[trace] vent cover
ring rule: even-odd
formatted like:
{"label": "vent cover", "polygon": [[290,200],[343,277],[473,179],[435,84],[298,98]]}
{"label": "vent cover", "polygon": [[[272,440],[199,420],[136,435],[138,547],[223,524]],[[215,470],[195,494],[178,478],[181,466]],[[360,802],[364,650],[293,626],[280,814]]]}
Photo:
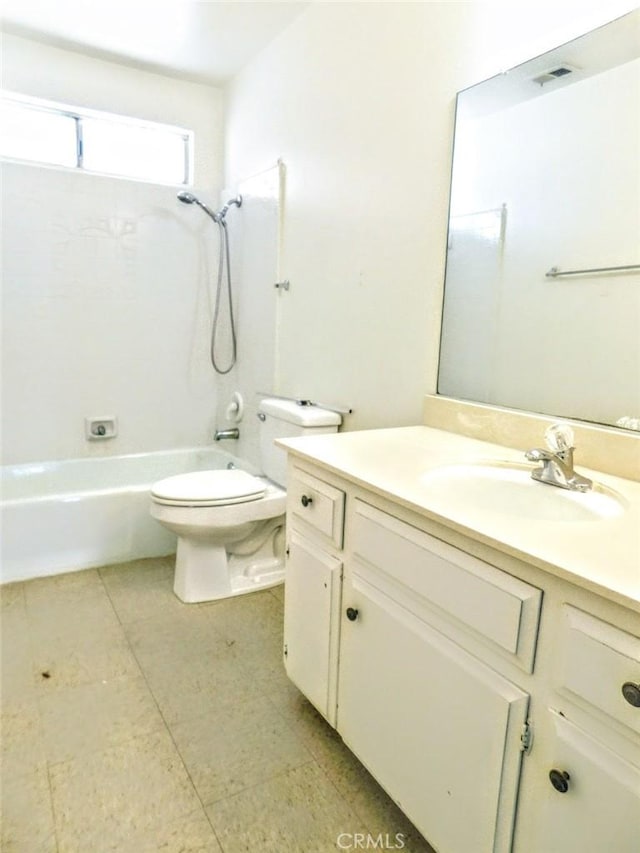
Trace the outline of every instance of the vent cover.
{"label": "vent cover", "polygon": [[573,73],[576,69],[568,65],[562,65],[549,70],[533,78],[531,81],[541,86],[553,81],[567,76]]}

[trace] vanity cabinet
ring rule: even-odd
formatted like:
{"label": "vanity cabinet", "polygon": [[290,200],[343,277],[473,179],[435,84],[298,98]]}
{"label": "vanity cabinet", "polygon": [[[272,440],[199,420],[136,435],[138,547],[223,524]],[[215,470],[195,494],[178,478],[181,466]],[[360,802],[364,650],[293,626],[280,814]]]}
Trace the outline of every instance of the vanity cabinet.
{"label": "vanity cabinet", "polygon": [[386,497],[303,459],[291,460],[287,523],[288,552],[285,597],[285,663],[288,674],[439,853],[637,853],[640,836],[640,706],[640,620],[630,611],[574,584],[472,540]]}
{"label": "vanity cabinet", "polygon": [[564,853],[575,850],[581,853],[599,853],[608,849],[620,853],[635,853],[640,847],[640,646],[640,638],[569,604],[563,602],[556,624],[558,643],[553,668],[553,688],[544,721],[547,761],[542,774],[550,767],[535,825],[535,848],[549,853]]}
{"label": "vanity cabinet", "polygon": [[284,664],[289,677],[324,717],[335,727],[336,717],[337,663],[340,620],[340,601],[343,563],[341,551],[344,515],[344,492],[309,474],[297,469],[290,474],[287,492],[287,533],[285,583],[286,587],[284,615]]}
{"label": "vanity cabinet", "polygon": [[[357,605],[357,619],[344,627],[340,653],[338,731],[348,745],[436,849],[453,853],[509,851],[521,757],[520,740],[527,713],[528,695],[479,661],[360,576],[346,599]],[[500,827],[501,840],[496,844],[496,829]]]}
{"label": "vanity cabinet", "polygon": [[541,592],[356,498],[349,511],[349,555],[343,592],[344,617],[340,647],[337,727],[340,735],[437,850],[453,853],[506,853],[510,850],[529,694],[464,647],[494,647],[497,656],[514,657],[525,670],[532,666]]}

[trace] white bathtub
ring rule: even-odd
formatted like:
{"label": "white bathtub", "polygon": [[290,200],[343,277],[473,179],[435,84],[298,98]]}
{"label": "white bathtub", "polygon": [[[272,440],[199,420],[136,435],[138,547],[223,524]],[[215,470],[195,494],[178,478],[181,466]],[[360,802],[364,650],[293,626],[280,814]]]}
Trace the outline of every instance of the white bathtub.
{"label": "white bathtub", "polygon": [[0,579],[2,583],[70,571],[145,557],[166,555],[174,552],[176,539],[149,515],[149,490],[152,483],[165,477],[189,471],[225,468],[230,462],[253,473],[257,473],[251,466],[223,451],[207,448],[187,448],[176,450],[110,457],[2,466],[0,470],[2,501],[0,508],[2,527],[1,566]]}

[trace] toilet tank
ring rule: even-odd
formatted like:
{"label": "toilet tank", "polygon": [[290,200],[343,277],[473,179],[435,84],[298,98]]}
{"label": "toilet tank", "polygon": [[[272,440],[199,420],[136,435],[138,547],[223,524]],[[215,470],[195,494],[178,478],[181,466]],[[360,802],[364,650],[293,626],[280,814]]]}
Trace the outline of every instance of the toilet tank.
{"label": "toilet tank", "polygon": [[337,432],[342,420],[338,413],[312,405],[302,405],[293,401],[270,398],[260,401],[258,412],[260,420],[260,449],[262,470],[269,479],[282,486],[286,485],[287,453],[274,445],[276,439]]}

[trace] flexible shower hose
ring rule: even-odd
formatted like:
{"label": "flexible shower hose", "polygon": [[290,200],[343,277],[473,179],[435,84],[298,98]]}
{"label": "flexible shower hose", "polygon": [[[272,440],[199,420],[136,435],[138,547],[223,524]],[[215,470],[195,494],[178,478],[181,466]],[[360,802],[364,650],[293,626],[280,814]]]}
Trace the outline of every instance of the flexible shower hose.
{"label": "flexible shower hose", "polygon": [[[219,229],[220,239],[218,271],[215,304],[212,325],[210,353],[212,366],[217,373],[223,375],[229,373],[235,364],[237,353],[236,335],[232,301],[229,244],[226,223],[223,218],[218,218],[217,222]],[[218,332],[219,318],[222,294],[225,266],[226,264],[226,284],[231,332],[231,361],[228,367],[221,368],[216,361],[215,349],[216,337]]]}

